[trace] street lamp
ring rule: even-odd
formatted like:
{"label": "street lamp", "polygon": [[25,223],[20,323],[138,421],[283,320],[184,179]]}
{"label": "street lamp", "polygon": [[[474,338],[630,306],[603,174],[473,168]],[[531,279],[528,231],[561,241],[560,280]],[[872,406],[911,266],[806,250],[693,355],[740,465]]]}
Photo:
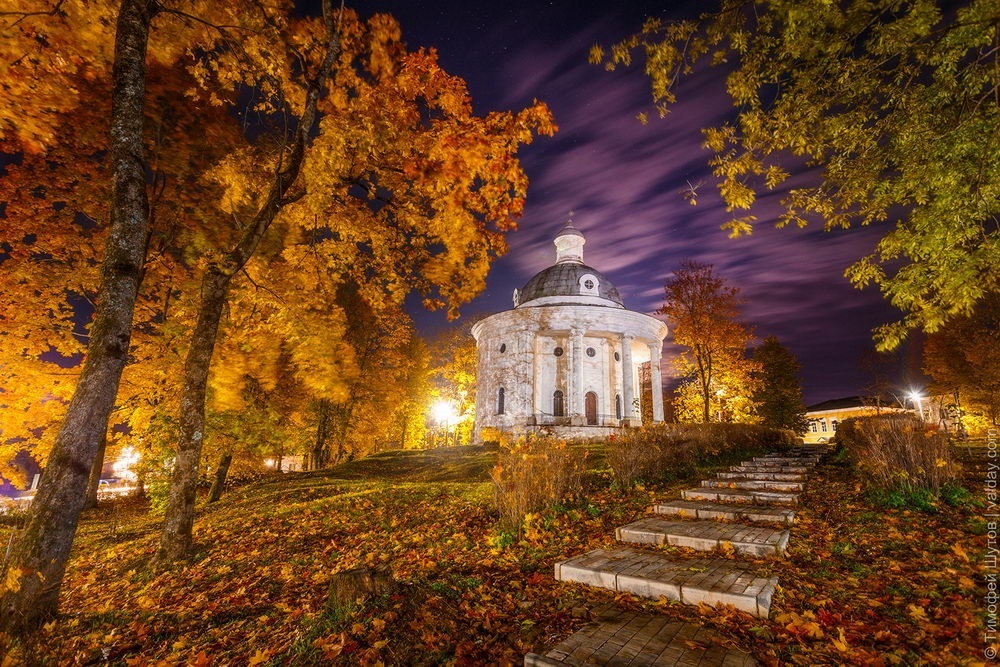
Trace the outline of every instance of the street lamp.
{"label": "street lamp", "polygon": [[443,399],[436,402],[432,407],[432,415],[437,424],[444,427],[446,444],[447,446],[449,436],[448,432],[450,424],[455,420],[458,415],[454,404],[451,400]]}
{"label": "street lamp", "polygon": [[919,392],[910,390],[909,397],[912,403],[916,405],[921,421],[924,421],[924,417],[922,407],[922,401],[923,397]]}

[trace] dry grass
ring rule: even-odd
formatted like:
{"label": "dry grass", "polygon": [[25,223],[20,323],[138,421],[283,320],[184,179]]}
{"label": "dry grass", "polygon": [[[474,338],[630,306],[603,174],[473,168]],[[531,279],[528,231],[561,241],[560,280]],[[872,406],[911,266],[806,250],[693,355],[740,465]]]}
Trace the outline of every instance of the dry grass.
{"label": "dry grass", "polygon": [[793,445],[792,433],[753,425],[720,423],[707,424],[669,424],[626,430],[607,444],[606,457],[616,482],[623,488],[640,481],[651,481],[691,474],[701,466],[722,456],[727,458],[745,456]]}
{"label": "dry grass", "polygon": [[878,489],[910,491],[922,490],[938,495],[946,484],[955,482],[959,473],[959,466],[953,459],[946,435],[935,432],[927,432],[925,422],[909,415],[878,415],[845,420],[839,427],[837,439],[845,448],[850,458],[871,484]]}
{"label": "dry grass", "polygon": [[581,495],[586,464],[586,454],[577,449],[570,449],[565,441],[547,437],[526,437],[513,442],[501,444],[497,462],[491,474],[495,493],[495,503],[500,515],[501,527],[511,530],[520,530],[526,516],[558,503],[570,500]]}

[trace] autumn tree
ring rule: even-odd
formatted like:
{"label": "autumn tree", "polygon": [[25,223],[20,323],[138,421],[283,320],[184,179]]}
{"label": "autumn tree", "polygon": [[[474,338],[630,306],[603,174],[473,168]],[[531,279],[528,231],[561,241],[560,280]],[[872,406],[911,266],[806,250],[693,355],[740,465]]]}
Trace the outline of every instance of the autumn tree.
{"label": "autumn tree", "polygon": [[[0,587],[0,632],[11,633],[34,628],[54,614],[89,475],[99,441],[106,435],[108,419],[128,353],[133,308],[142,274],[148,223],[148,204],[144,170],[143,121],[146,57],[150,22],[155,12],[152,4],[141,0],[123,0],[116,19],[110,141],[112,172],[111,232],[106,245],[98,303],[84,365],[48,462],[46,474],[35,496],[30,518],[6,561],[6,576]],[[27,11],[12,20],[9,12],[4,12],[6,26],[31,17]],[[55,16],[57,8],[47,8]]]}
{"label": "autumn tree", "polygon": [[688,380],[687,395],[695,397],[698,405],[697,418],[704,422],[712,421],[713,404],[718,404],[720,418],[736,414],[747,419],[752,411],[747,404],[750,393],[752,362],[746,359],[745,351],[752,338],[751,330],[737,319],[741,302],[738,288],[728,285],[725,279],[715,274],[712,266],[692,261],[684,261],[665,285],[665,302],[657,312],[667,317],[673,331],[675,343],[686,348],[675,360],[675,366],[680,375]]}
{"label": "autumn tree", "polygon": [[409,318],[401,309],[394,308],[377,310],[362,297],[356,284],[348,282],[337,288],[336,302],[344,314],[345,328],[341,340],[346,346],[349,366],[339,379],[343,389],[338,397],[317,398],[315,402],[316,426],[311,454],[312,468],[335,465],[348,458],[367,455],[387,446],[398,445],[402,438],[397,410],[405,409],[405,393],[414,370],[412,354],[413,328]]}
{"label": "autumn tree", "polygon": [[455,444],[471,442],[475,413],[478,353],[475,340],[471,334],[472,325],[480,318],[467,316],[464,322],[439,333],[430,341],[429,346],[431,355],[430,402],[444,401],[454,406],[459,421],[452,426]]}
{"label": "autumn tree", "polygon": [[753,393],[753,399],[756,411],[762,425],[780,429],[789,429],[798,433],[804,432],[808,424],[805,414],[800,381],[798,374],[801,367],[794,355],[773,336],[769,336],[758,346],[754,348],[752,358],[759,366],[755,374],[758,381]]}
{"label": "autumn tree", "polygon": [[750,214],[760,192],[786,186],[791,168],[802,162],[822,170],[815,185],[789,188],[777,226],[819,220],[828,229],[881,223],[887,230],[873,253],[861,258],[846,271],[857,288],[876,283],[889,302],[906,313],[901,321],[877,328],[876,337],[882,350],[896,347],[913,326],[932,333],[953,316],[967,314],[973,304],[1000,287],[1000,227],[997,223],[1000,206],[1000,103],[1000,6],[993,0],[972,0],[959,6],[934,0],[764,1],[721,0],[717,9],[694,20],[672,21],[648,19],[641,32],[605,51],[595,46],[590,58],[611,68],[629,64],[637,51],[643,59],[661,115],[675,102],[678,81],[707,64],[729,67],[725,82],[736,111],[734,120],[703,131],[722,198],[735,216],[723,226],[734,236],[750,233],[756,218]]}
{"label": "autumn tree", "polygon": [[981,410],[994,429],[1000,424],[1000,296],[994,292],[979,303],[972,314],[956,318],[928,337],[925,343],[923,369],[933,380],[933,390],[948,394],[957,393],[966,407]]}
{"label": "autumn tree", "polygon": [[[482,119],[474,115],[464,82],[440,70],[433,52],[406,53],[397,23],[388,16],[377,16],[362,24],[352,12],[342,12],[335,32],[328,13],[326,30],[336,41],[328,48],[303,32],[308,68],[293,59],[279,81],[290,81],[279,108],[293,119],[276,127],[276,153],[263,142],[231,154],[208,176],[226,187],[221,210],[236,220],[248,220],[234,245],[215,251],[206,264],[197,319],[186,360],[177,457],[158,558],[162,563],[183,556],[190,547],[198,466],[204,430],[204,405],[208,373],[223,311],[233,282],[262,245],[286,263],[335,283],[353,279],[365,299],[377,310],[400,306],[409,291],[422,293],[427,307],[447,307],[451,313],[482,289],[490,261],[504,250],[503,233],[522,209],[526,180],[515,157],[517,149],[537,134],[555,131],[547,109],[539,103],[518,113],[492,113]],[[291,84],[305,76],[308,95],[296,98]],[[335,52],[337,64],[332,70],[325,56]],[[325,83],[332,85],[328,96],[318,95]],[[310,136],[314,120],[318,134]],[[327,83],[324,69],[333,75]]]}
{"label": "autumn tree", "polygon": [[897,389],[899,370],[899,363],[894,352],[880,352],[874,349],[868,349],[861,354],[858,364],[865,380],[863,401],[869,406],[874,408],[876,414],[881,414],[883,407],[897,405],[898,401],[893,397]]}

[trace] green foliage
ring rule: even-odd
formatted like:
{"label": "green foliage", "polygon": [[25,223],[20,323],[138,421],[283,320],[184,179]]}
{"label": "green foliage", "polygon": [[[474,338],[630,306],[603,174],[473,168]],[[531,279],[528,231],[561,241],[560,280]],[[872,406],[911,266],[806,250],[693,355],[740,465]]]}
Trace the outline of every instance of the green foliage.
{"label": "green foliage", "polygon": [[827,229],[879,224],[887,229],[874,251],[845,272],[855,286],[878,285],[888,301],[905,312],[901,321],[878,328],[876,336],[882,349],[896,348],[912,326],[933,332],[949,318],[965,312],[984,295],[1000,287],[1000,228],[996,223],[1000,207],[1000,106],[995,95],[1000,83],[1000,51],[997,47],[1000,6],[993,0],[971,0],[956,9],[939,0],[762,1],[748,8],[742,0],[722,0],[720,9],[695,21],[669,22],[649,19],[640,32],[605,52],[595,47],[590,58],[607,66],[630,65],[633,51],[642,50],[654,100],[663,114],[674,100],[678,81],[704,63],[731,67],[725,86],[737,111],[735,121],[704,130],[705,144],[715,154],[711,161],[721,194],[733,216],[724,226],[734,236],[751,232],[754,218],[744,213],[757,202],[759,193],[786,187],[792,163],[821,168],[819,183],[785,189],[779,227],[819,221]]}
{"label": "green foliage", "polygon": [[794,355],[776,339],[772,336],[765,339],[761,345],[754,349],[753,358],[759,365],[756,375],[758,382],[754,385],[753,401],[762,425],[779,429],[788,429],[800,434],[806,431],[808,424],[802,399],[801,385],[798,376],[800,366]]}
{"label": "green foliage", "polygon": [[887,509],[911,509],[931,513],[937,512],[938,508],[935,502],[935,497],[928,489],[918,488],[896,488],[892,489],[870,488],[868,497],[871,503],[876,506]]}
{"label": "green foliage", "polygon": [[956,483],[948,483],[942,486],[940,493],[940,499],[952,507],[975,506],[979,505],[971,492],[963,486]]}

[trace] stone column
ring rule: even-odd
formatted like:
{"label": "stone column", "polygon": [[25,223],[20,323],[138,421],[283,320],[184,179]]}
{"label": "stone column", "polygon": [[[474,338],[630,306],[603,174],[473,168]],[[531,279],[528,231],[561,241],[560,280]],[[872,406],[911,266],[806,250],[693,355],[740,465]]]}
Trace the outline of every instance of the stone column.
{"label": "stone column", "polygon": [[570,332],[571,336],[571,355],[569,408],[568,413],[571,418],[571,425],[581,425],[585,423],[585,419],[581,416],[583,412],[581,391],[583,387],[582,376],[583,367],[582,358],[582,330],[573,328]]}
{"label": "stone column", "polygon": [[632,335],[624,335],[622,338],[622,370],[623,392],[623,418],[626,425],[632,424],[634,420],[634,409],[633,402],[635,397],[633,379],[632,343],[634,338]]}
{"label": "stone column", "polygon": [[652,419],[654,423],[662,423],[664,419],[662,391],[662,382],[660,365],[662,350],[662,343],[658,341],[649,343],[651,384],[652,392]]}
{"label": "stone column", "polygon": [[534,333],[531,343],[531,351],[532,395],[529,420],[529,423],[535,424],[536,416],[545,411],[542,408],[542,375],[541,366],[542,360],[538,333]]}
{"label": "stone column", "polygon": [[608,415],[614,415],[614,400],[615,392],[612,379],[613,375],[612,370],[614,365],[613,350],[607,339],[602,337],[600,343],[601,375],[601,385],[603,388],[600,398],[599,409],[599,423],[603,426],[608,419]]}

